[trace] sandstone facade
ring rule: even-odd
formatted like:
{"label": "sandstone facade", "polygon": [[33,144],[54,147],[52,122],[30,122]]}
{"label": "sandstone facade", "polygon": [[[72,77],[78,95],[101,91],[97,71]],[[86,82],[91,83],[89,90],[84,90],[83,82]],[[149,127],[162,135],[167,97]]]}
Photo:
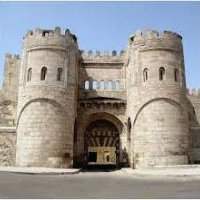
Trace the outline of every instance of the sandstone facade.
{"label": "sandstone facade", "polygon": [[78,45],[77,38],[68,29],[63,34],[60,28],[56,26],[55,30],[46,30],[38,29],[28,32],[24,38],[21,58],[7,54],[5,61],[5,73],[3,86],[0,92],[0,139],[1,149],[0,160],[1,165],[33,166],[50,167],[80,167],[90,164],[114,164],[120,166],[130,166],[134,168],[153,167],[152,166],[196,163],[200,163],[200,94],[198,90],[186,90],[185,72],[182,37],[176,33],[165,31],[161,33],[154,31],[139,31],[129,38],[127,50],[119,52],[96,52],[96,53],[80,51]]}

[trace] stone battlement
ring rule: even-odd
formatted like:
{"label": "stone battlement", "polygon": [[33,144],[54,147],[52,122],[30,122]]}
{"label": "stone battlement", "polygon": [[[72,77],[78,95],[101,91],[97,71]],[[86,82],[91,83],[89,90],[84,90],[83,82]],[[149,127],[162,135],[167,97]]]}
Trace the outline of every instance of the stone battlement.
{"label": "stone battlement", "polygon": [[104,52],[98,51],[93,51],[91,50],[87,51],[81,50],[81,53],[82,57],[86,57],[90,58],[95,57],[93,58],[100,57],[123,57],[125,53],[125,52],[126,51],[122,50],[119,52],[115,51],[117,50],[109,51],[102,51]]}
{"label": "stone battlement", "polygon": [[188,89],[187,90],[187,95],[192,96],[199,96],[200,98],[200,88],[190,88]]}
{"label": "stone battlement", "polygon": [[175,32],[169,31],[161,31],[161,32],[154,30],[142,30],[144,31],[137,30],[135,34],[130,37],[130,39],[133,41],[137,40],[156,39],[173,39],[178,40],[176,39],[181,40],[182,38],[182,36]]}
{"label": "stone battlement", "polygon": [[103,52],[98,51],[94,52],[90,50],[88,51],[81,51],[81,55],[84,63],[111,63],[120,63],[120,64],[124,62],[125,51],[123,50],[122,50],[119,52],[118,52],[114,50],[110,52],[108,51],[101,51]]}
{"label": "stone battlement", "polygon": [[77,37],[73,34],[71,33],[69,29],[67,29],[63,32],[60,27],[55,27],[55,29],[53,30],[47,29],[43,29],[37,28],[33,30],[28,31],[24,38],[24,44],[29,48],[34,48],[40,46],[59,46],[64,48],[72,44],[76,44],[77,46]]}
{"label": "stone battlement", "polygon": [[97,51],[93,52],[92,50],[86,51],[82,51],[84,50],[80,51],[83,63],[97,63],[95,64],[99,63],[103,64],[108,63],[112,64],[113,63],[117,64],[116,63],[120,64],[124,63],[125,50],[121,50],[120,52],[118,52],[114,50],[109,52],[110,51],[101,51],[103,52]]}
{"label": "stone battlement", "polygon": [[60,27],[55,27],[55,29],[54,30],[50,29],[43,29],[37,28],[33,30],[28,31],[25,37],[30,37],[28,36],[35,37],[33,36],[38,37],[43,37],[48,38],[46,37],[61,36],[67,36],[70,32],[71,35],[73,35],[74,39],[75,39],[77,38],[74,36],[76,35],[71,34],[69,29],[67,29],[63,32]]}
{"label": "stone battlement", "polygon": [[9,59],[15,59],[20,60],[20,55],[16,54],[14,54],[6,53],[5,57]]}
{"label": "stone battlement", "polygon": [[129,45],[142,46],[143,48],[152,49],[162,49],[160,48],[177,51],[182,51],[182,36],[174,32],[168,31],[159,32],[154,30],[146,30],[144,31],[138,31],[129,38]]}

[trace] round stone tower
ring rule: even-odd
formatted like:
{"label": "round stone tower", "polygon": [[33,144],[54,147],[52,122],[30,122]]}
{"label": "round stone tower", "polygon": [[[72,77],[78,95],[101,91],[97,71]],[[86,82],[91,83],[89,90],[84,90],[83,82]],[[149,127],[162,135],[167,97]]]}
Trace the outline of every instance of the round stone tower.
{"label": "round stone tower", "polygon": [[73,131],[77,107],[78,67],[79,57],[79,53],[76,36],[72,34],[67,30],[63,34],[58,26],[54,30],[45,30],[37,29],[33,31],[29,31],[24,38],[23,43],[22,61],[20,70],[18,103],[17,116],[17,138],[16,161],[16,166],[29,166],[52,167],[72,167],[73,149]]}
{"label": "round stone tower", "polygon": [[160,32],[150,30],[148,31],[139,31],[134,35],[130,37],[127,55],[127,116],[131,121],[131,147],[130,151],[131,157],[130,161],[132,166],[136,168],[149,167],[161,165],[165,165],[184,164],[188,163],[189,143],[189,127],[188,116],[186,108],[186,88],[184,62],[182,42],[182,38],[179,34],[168,31]]}

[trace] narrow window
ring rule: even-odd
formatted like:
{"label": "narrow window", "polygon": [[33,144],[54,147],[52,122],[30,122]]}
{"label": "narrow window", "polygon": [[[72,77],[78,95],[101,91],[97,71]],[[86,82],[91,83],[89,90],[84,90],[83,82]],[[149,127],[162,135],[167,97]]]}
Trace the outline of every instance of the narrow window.
{"label": "narrow window", "polygon": [[105,80],[104,89],[108,89],[108,81],[106,81]]}
{"label": "narrow window", "polygon": [[116,82],[114,81],[112,81],[112,89],[115,90],[116,90]]}
{"label": "narrow window", "polygon": [[108,81],[108,89],[111,90],[112,90],[112,81],[110,81],[112,80]]}
{"label": "narrow window", "polygon": [[62,70],[62,68],[58,68],[57,71],[57,81],[62,81],[63,68]]}
{"label": "narrow window", "polygon": [[28,82],[31,81],[32,72],[32,68],[30,68],[28,69],[27,80]]}
{"label": "narrow window", "polygon": [[120,81],[118,79],[116,82],[116,90],[119,90],[120,88]]}
{"label": "narrow window", "polygon": [[143,80],[145,83],[148,79],[148,69],[146,67],[143,71]]}
{"label": "narrow window", "polygon": [[95,90],[97,89],[98,85],[96,80],[94,80],[92,84],[92,89]]}
{"label": "narrow window", "polygon": [[100,82],[100,89],[103,90],[104,90],[104,81],[102,79]]}
{"label": "narrow window", "polygon": [[178,82],[179,80],[179,73],[178,69],[174,69],[174,76],[175,82]]}
{"label": "narrow window", "polygon": [[47,69],[46,67],[42,67],[41,72],[41,80],[45,80],[46,79]]}
{"label": "narrow window", "polygon": [[160,67],[159,70],[159,80],[163,81],[162,80],[164,79],[165,73],[165,68],[164,67]]}
{"label": "narrow window", "polygon": [[100,89],[100,83],[101,82],[97,81],[97,89]]}
{"label": "narrow window", "polygon": [[85,89],[88,90],[90,89],[89,85],[90,85],[88,80],[86,80],[85,83]]}

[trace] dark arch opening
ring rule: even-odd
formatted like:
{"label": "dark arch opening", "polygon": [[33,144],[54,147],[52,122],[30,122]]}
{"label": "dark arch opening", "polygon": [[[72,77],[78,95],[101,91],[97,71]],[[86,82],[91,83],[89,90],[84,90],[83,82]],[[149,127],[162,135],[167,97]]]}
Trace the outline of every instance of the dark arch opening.
{"label": "dark arch opening", "polygon": [[84,146],[85,152],[85,156],[84,161],[85,167],[93,166],[96,167],[106,167],[111,166],[118,167],[119,165],[120,140],[118,128],[111,122],[109,120],[103,119],[98,119],[96,120],[91,122],[87,127],[85,133]]}
{"label": "dark arch opening", "polygon": [[164,80],[165,76],[165,68],[164,67],[160,67],[159,70],[159,79],[160,81]]}

